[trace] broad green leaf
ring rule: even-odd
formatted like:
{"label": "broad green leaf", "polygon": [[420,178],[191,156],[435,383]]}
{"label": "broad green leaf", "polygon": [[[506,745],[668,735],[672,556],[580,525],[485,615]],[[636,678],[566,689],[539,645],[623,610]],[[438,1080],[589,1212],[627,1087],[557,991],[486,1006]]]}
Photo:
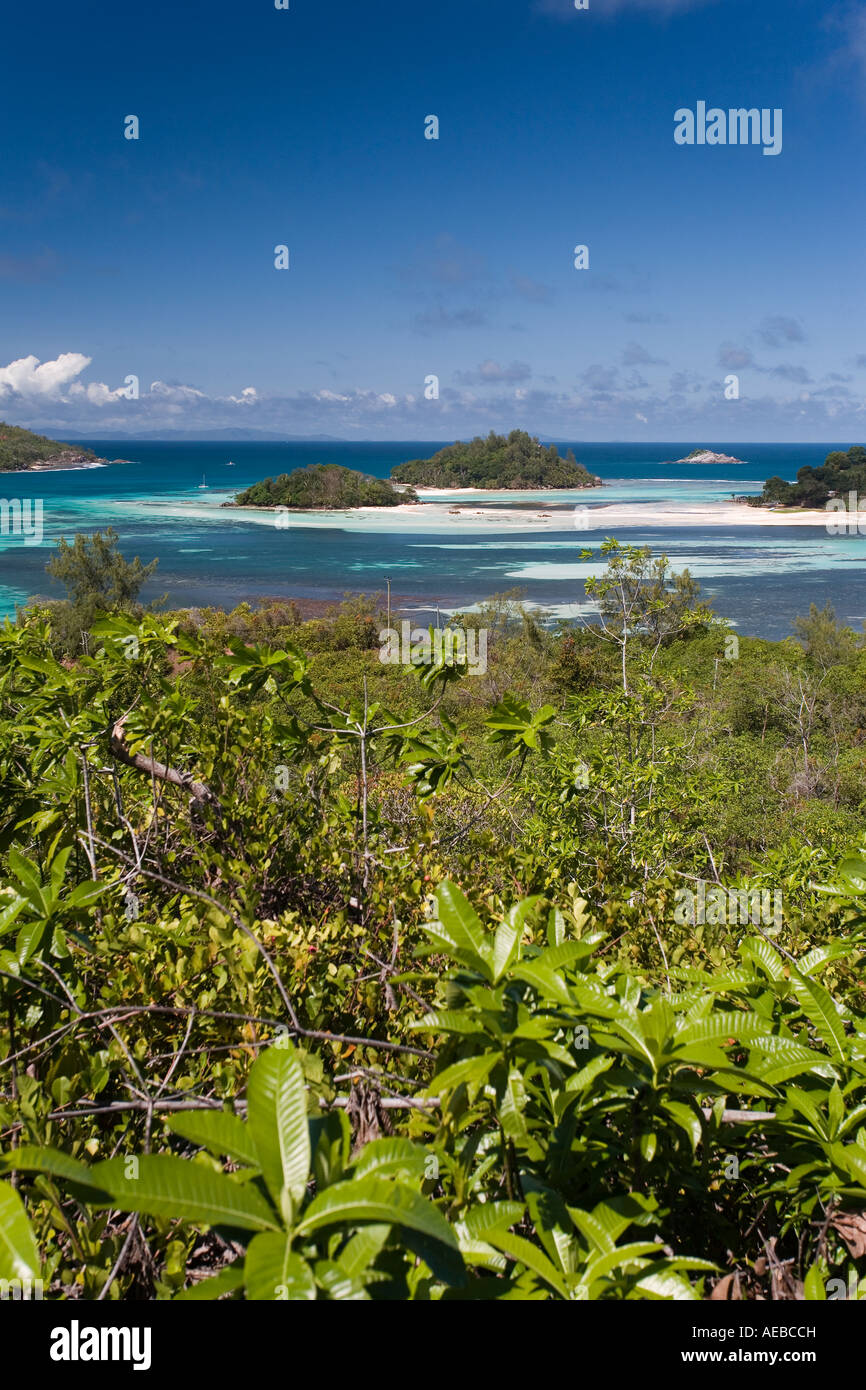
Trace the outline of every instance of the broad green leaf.
{"label": "broad green leaf", "polygon": [[257,1151],[248,1127],[237,1116],[222,1110],[179,1112],[169,1116],[168,1127],[183,1138],[206,1149],[217,1157],[225,1155],[243,1164],[257,1168],[259,1164]]}
{"label": "broad green leaf", "polygon": [[436,897],[439,920],[455,942],[463,959],[491,980],[493,976],[492,963],[492,946],[477,915],[468,900],[456,885],[446,881],[437,888]]}
{"label": "broad green leaf", "polygon": [[537,960],[545,966],[558,971],[563,967],[567,967],[579,960],[585,959],[593,954],[599,938],[585,938],[579,941],[567,941],[548,947],[542,951]]}
{"label": "broad green leaf", "polygon": [[[594,1248],[601,1253],[606,1253],[614,1249],[616,1240],[620,1233],[619,1229],[610,1230],[609,1226],[594,1212],[590,1213],[579,1209],[570,1208],[569,1213],[574,1223],[588,1242],[589,1246]],[[630,1223],[626,1220],[622,1226],[622,1230]]]}
{"label": "broad green leaf", "polygon": [[194,1224],[220,1225],[258,1231],[279,1229],[275,1213],[254,1186],[240,1183],[199,1163],[191,1162],[172,1155],[144,1155],[136,1159],[136,1166],[126,1176],[127,1160],[120,1156],[95,1165],[91,1172],[92,1177],[110,1196],[112,1205],[121,1210],[182,1219]]}
{"label": "broad green leaf", "polygon": [[730,1038],[735,1040],[748,1041],[755,1039],[760,1039],[773,1032],[766,1022],[753,1012],[736,1011],[726,1012],[718,1011],[676,1030],[675,1040],[677,1049],[685,1049],[694,1043],[703,1044]]}
{"label": "broad green leaf", "polygon": [[496,984],[508,969],[516,956],[519,948],[522,932],[522,926],[516,925],[505,918],[497,927],[494,939],[492,962],[492,980]]}
{"label": "broad green leaf", "polygon": [[254,1301],[315,1301],[316,1287],[312,1271],[306,1261],[298,1254],[292,1251],[290,1237],[282,1234],[264,1233],[254,1237],[248,1247],[244,1264],[244,1280],[248,1299]]}
{"label": "broad green leaf", "polygon": [[315,1278],[318,1285],[326,1294],[329,1299],[335,1301],[369,1301],[370,1296],[360,1280],[348,1274],[341,1263],[329,1260],[317,1261],[315,1268]]}
{"label": "broad green leaf", "polygon": [[457,1241],[451,1226],[431,1202],[404,1184],[377,1177],[367,1177],[336,1184],[317,1195],[306,1210],[298,1227],[298,1234],[309,1234],[329,1226],[351,1227],[365,1222],[386,1223],[415,1230],[457,1251]]}
{"label": "broad green leaf", "polygon": [[829,1152],[832,1159],[836,1164],[850,1175],[860,1187],[866,1188],[866,1151],[857,1144],[844,1145],[840,1143],[830,1145]]}
{"label": "broad green leaf", "polygon": [[566,937],[566,923],[564,915],[559,908],[552,908],[549,914],[548,921],[547,936],[548,942],[551,946],[558,945],[564,942]]}
{"label": "broad green leaf", "polygon": [[652,1163],[656,1153],[658,1144],[658,1135],[653,1131],[646,1131],[640,1135],[639,1142],[639,1146],[641,1154],[645,1162]]}
{"label": "broad green leaf", "polygon": [[9,868],[18,881],[33,893],[39,901],[41,900],[42,882],[38,866],[13,847],[9,850],[8,855]]}
{"label": "broad green leaf", "polygon": [[790,976],[791,987],[802,1011],[809,1020],[827,1047],[832,1058],[837,1061],[844,1061],[848,1054],[847,1040],[841,1018],[827,990],[816,981],[803,975],[792,965]]}
{"label": "broad green leaf", "polygon": [[687,1279],[676,1273],[663,1269],[643,1274],[636,1280],[635,1287],[644,1295],[664,1301],[697,1301],[699,1296]]}
{"label": "broad green leaf", "polygon": [[458,1010],[439,1010],[429,1012],[420,1020],[411,1026],[413,1031],[434,1033],[445,1032],[451,1032],[467,1036],[477,1035],[484,1036],[484,1031],[480,1024],[472,1019],[465,1013]]}
{"label": "broad green leaf", "polygon": [[360,1276],[378,1256],[386,1243],[392,1227],[387,1224],[363,1226],[353,1235],[339,1255],[337,1262],[349,1277],[354,1279]]}
{"label": "broad green leaf", "polygon": [[838,874],[845,888],[850,892],[856,895],[866,893],[866,859],[856,855],[849,855],[842,860],[838,867]]}
{"label": "broad green leaf", "polygon": [[62,901],[62,905],[67,908],[78,908],[90,906],[101,896],[108,891],[108,885],[92,880],[88,880],[77,885]]}
{"label": "broad green leaf", "polygon": [[565,1084],[565,1091],[570,1092],[582,1092],[588,1089],[596,1078],[601,1074],[610,1069],[615,1059],[602,1053],[593,1059],[576,1073],[568,1078]]}
{"label": "broad green leaf", "polygon": [[805,1277],[804,1284],[804,1297],[806,1301],[826,1301],[826,1290],[819,1264],[815,1264],[809,1270]]}
{"label": "broad green leaf", "polygon": [[563,978],[545,964],[542,958],[531,961],[525,960],[513,967],[512,975],[531,985],[543,999],[551,1000],[567,1006],[573,1006],[575,1001]]}
{"label": "broad green leaf", "polygon": [[248,1124],[268,1190],[287,1222],[291,1220],[291,1212],[285,1209],[284,1193],[288,1194],[295,1211],[301,1206],[310,1174],[310,1144],[304,1073],[300,1058],[295,1048],[290,1044],[284,1047],[273,1047],[258,1057],[251,1069],[247,1086]]}
{"label": "broad green leaf", "polygon": [[593,1256],[588,1263],[583,1278],[589,1285],[613,1271],[639,1260],[647,1254],[658,1254],[660,1248],[656,1242],[633,1242],[623,1246],[618,1246],[613,1250]]}
{"label": "broad green leaf", "polygon": [[16,919],[25,906],[27,901],[24,897],[16,896],[12,901],[4,900],[4,904],[0,909],[0,936],[11,928]]}
{"label": "broad green leaf", "polygon": [[0,1279],[34,1280],[40,1276],[41,1266],[38,1248],[22,1201],[16,1190],[8,1183],[0,1182]]}
{"label": "broad green leaf", "polygon": [[579,1251],[579,1245],[575,1235],[573,1222],[561,1195],[548,1188],[540,1188],[526,1191],[527,1203],[536,1233],[552,1262],[566,1275],[575,1273]]}
{"label": "broad green leaf", "polygon": [[527,1099],[523,1074],[519,1068],[513,1066],[508,1075],[500,1101],[499,1115],[503,1131],[508,1138],[525,1142],[528,1138],[528,1130],[524,1114]]}
{"label": "broad green leaf", "polygon": [[84,1164],[59,1150],[46,1146],[26,1145],[0,1156],[0,1166],[5,1171],[37,1172],[104,1193],[107,1189],[94,1177],[95,1169]]}
{"label": "broad green leaf", "polygon": [[490,1244],[501,1250],[513,1260],[518,1261],[534,1272],[562,1298],[567,1299],[569,1295],[568,1287],[563,1277],[543,1251],[526,1239],[496,1227],[488,1232],[486,1238]]}
{"label": "broad green leaf", "polygon": [[741,956],[760,965],[769,978],[775,981],[780,981],[784,979],[784,961],[777,951],[765,940],[760,937],[750,937],[740,943],[739,951]]}
{"label": "broad green leaf", "polygon": [[477,1087],[484,1083],[494,1067],[501,1059],[500,1054],[493,1052],[489,1052],[467,1058],[448,1067],[434,1077],[426,1091],[421,1093],[426,1097],[432,1096],[441,1097],[448,1095],[462,1085]]}
{"label": "broad green leaf", "polygon": [[403,1175],[410,1177],[423,1177],[428,1157],[427,1151],[407,1139],[386,1137],[370,1141],[365,1145],[353,1166],[353,1176],[359,1179],[373,1173],[381,1177]]}
{"label": "broad green leaf", "polygon": [[507,1229],[521,1219],[525,1210],[521,1203],[509,1201],[488,1201],[473,1206],[463,1215],[462,1220],[470,1236],[478,1240],[486,1240],[489,1232],[494,1229]]}
{"label": "broad green leaf", "polygon": [[20,965],[25,965],[38,949],[48,926],[48,920],[40,918],[23,924],[19,931],[16,943],[16,952]]}
{"label": "broad green leaf", "polygon": [[798,960],[798,968],[803,975],[812,975],[824,965],[833,960],[843,958],[852,954],[852,948],[847,942],[833,942],[826,945],[813,948]]}
{"label": "broad green leaf", "polygon": [[676,1101],[666,1100],[662,1102],[664,1109],[670,1114],[676,1124],[685,1132],[689,1139],[693,1154],[702,1138],[702,1129],[701,1120],[693,1109],[687,1105]]}
{"label": "broad green leaf", "polygon": [[517,956],[525,927],[526,919],[541,900],[537,895],[523,901],[511,908],[497,928],[494,939],[492,956],[493,982],[498,982]]}

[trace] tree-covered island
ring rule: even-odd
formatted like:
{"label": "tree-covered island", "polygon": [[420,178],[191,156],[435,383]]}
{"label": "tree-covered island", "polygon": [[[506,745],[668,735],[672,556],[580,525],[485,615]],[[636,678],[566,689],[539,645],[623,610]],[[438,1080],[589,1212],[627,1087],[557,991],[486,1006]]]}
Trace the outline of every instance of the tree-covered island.
{"label": "tree-covered island", "polygon": [[336,464],[318,464],[296,469],[290,473],[266,478],[246,489],[224,506],[267,508],[284,507],[293,510],[343,510],[360,507],[396,506],[402,503],[417,501],[416,495],[411,488],[397,488],[390,482]]}
{"label": "tree-covered island", "polygon": [[479,436],[468,442],[459,441],[440,450],[430,458],[410,460],[394,467],[390,475],[394,482],[437,488],[467,488],[517,490],[586,488],[600,485],[602,480],[591,474],[576,459],[571,448],[562,458],[554,444],[546,448],[538,439],[521,430],[513,430],[506,436],[490,432],[486,438]]}
{"label": "tree-covered island", "polygon": [[843,451],[834,451],[828,454],[823,465],[815,468],[808,465],[798,470],[796,483],[789,483],[776,475],[766,481],[762,493],[749,501],[752,506],[791,506],[811,508],[822,508],[827,501],[836,496],[846,496],[850,491],[866,496],[866,448],[858,445]]}
{"label": "tree-covered island", "polygon": [[88,449],[73,449],[68,445],[31,432],[25,429],[0,422],[0,471],[5,472],[82,467],[105,462]]}

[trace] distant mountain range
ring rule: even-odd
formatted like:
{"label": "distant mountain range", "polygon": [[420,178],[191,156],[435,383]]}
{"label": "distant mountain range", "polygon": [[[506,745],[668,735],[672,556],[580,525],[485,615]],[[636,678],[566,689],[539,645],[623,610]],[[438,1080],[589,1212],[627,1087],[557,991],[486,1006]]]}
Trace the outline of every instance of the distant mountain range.
{"label": "distant mountain range", "polygon": [[[104,435],[94,432],[55,427],[65,440],[80,439],[92,440],[99,439],[140,441],[195,442],[353,443],[385,443],[418,442],[414,440],[401,441],[346,438],[327,434],[293,435],[251,428],[231,427],[207,430],[174,429],[142,430],[117,430]],[[538,435],[539,441],[548,444],[561,442],[547,435]],[[428,439],[425,434],[423,442],[438,443],[450,443],[450,439]]]}
{"label": "distant mountain range", "polygon": [[[283,434],[261,430],[238,428],[226,428],[215,430],[186,430],[114,431],[105,438],[147,441],[188,442],[305,442],[313,443],[350,441],[325,434],[303,436]],[[98,437],[91,431],[70,430],[65,427],[62,431],[65,439],[91,439]]]}

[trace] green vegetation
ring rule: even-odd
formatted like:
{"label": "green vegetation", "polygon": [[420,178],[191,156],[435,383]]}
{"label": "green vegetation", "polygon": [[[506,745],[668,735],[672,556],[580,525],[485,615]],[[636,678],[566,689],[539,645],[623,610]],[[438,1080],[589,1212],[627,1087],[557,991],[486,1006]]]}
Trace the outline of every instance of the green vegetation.
{"label": "green vegetation", "polygon": [[[0,630],[0,1279],[43,1278],[48,1299],[452,1300],[821,1299],[866,1274],[866,859],[861,852],[866,795],[866,648],[863,637],[816,608],[779,644],[737,636],[702,603],[696,584],[645,549],[606,542],[595,625],[555,629],[509,593],[454,621],[488,631],[488,670],[469,678],[457,667],[404,668],[379,662],[379,605],[363,596],[309,621],[291,603],[166,615],[134,611],[130,585],[104,585],[110,546],[84,599],[103,592],[115,611],[92,620],[84,650],[61,660],[53,609],[35,608]],[[89,554],[65,556],[75,594]]]}
{"label": "green vegetation", "polygon": [[61,538],[56,552],[46,564],[47,573],[62,583],[67,591],[67,599],[47,604],[45,610],[50,615],[53,647],[57,654],[71,656],[86,650],[90,629],[99,614],[122,614],[133,617],[140,617],[144,608],[137,602],[140,589],[158,566],[157,559],[144,566],[138,557],[129,563],[119,551],[117,533],[110,527],[103,533],[98,531],[89,536],[77,534],[72,544]]}
{"label": "green vegetation", "polygon": [[241,492],[233,502],[224,505],[266,507],[284,507],[295,510],[308,509],[337,510],[368,506],[396,506],[403,502],[417,500],[412,489],[397,489],[389,482],[334,464],[319,464],[297,469],[290,473],[266,479]]}
{"label": "green vegetation", "polygon": [[590,474],[575,458],[571,448],[563,459],[553,444],[547,448],[524,431],[514,430],[507,436],[490,433],[486,438],[478,437],[466,443],[458,442],[442,449],[427,460],[412,460],[392,468],[391,478],[397,482],[437,488],[538,489],[584,488],[598,485],[601,480]]}
{"label": "green vegetation", "polygon": [[751,505],[796,506],[814,508],[823,507],[829,499],[839,496],[847,500],[847,492],[854,491],[866,496],[866,447],[854,446],[847,451],[834,451],[827,455],[824,465],[817,468],[807,466],[798,470],[796,483],[788,483],[779,477],[773,477],[767,480],[759,497],[750,500]]}
{"label": "green vegetation", "polygon": [[38,462],[59,464],[76,462],[96,461],[96,455],[85,449],[75,448],[33,433],[25,429],[0,422],[0,472],[25,469]]}

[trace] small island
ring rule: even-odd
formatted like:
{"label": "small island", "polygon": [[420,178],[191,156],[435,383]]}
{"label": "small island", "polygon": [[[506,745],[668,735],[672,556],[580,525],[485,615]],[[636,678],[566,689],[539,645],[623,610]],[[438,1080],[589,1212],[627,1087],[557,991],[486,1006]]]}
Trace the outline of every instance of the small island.
{"label": "small island", "polygon": [[824,464],[818,467],[806,466],[798,470],[796,482],[789,483],[777,476],[768,478],[760,495],[749,500],[751,506],[811,508],[821,508],[832,498],[852,492],[866,496],[866,446],[853,446],[846,451],[833,451],[826,456]]}
{"label": "small island", "polygon": [[0,422],[0,471],[7,472],[38,471],[53,469],[81,468],[105,465],[108,461],[85,449],[71,449],[69,445],[33,433],[25,429]]}
{"label": "small island", "polygon": [[381,479],[336,464],[316,464],[262,480],[238,494],[234,500],[222,505],[230,507],[283,508],[293,510],[345,510],[363,507],[391,507],[418,501],[413,488],[400,488],[385,479]]}
{"label": "small island", "polygon": [[741,464],[746,462],[735,457],[720,453],[716,453],[706,448],[700,448],[693,451],[686,457],[669,462],[675,465],[692,464],[705,465],[703,464],[716,465]]}
{"label": "small island", "polygon": [[439,489],[526,490],[581,489],[599,486],[603,482],[577,461],[571,449],[562,458],[554,444],[546,448],[538,439],[523,431],[514,430],[507,436],[491,433],[486,437],[477,437],[468,442],[459,441],[440,450],[430,458],[411,460],[393,467],[390,478],[395,482]]}

